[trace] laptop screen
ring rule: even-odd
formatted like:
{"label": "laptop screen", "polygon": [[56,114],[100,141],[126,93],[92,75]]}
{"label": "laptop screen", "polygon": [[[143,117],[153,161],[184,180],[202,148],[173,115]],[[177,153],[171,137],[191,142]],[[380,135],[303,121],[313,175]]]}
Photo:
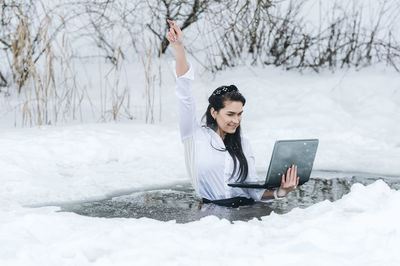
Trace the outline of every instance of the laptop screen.
{"label": "laptop screen", "polygon": [[280,187],[282,174],[286,174],[286,170],[292,165],[297,165],[297,174],[300,178],[299,185],[303,184],[309,180],[313,165],[318,145],[318,139],[308,139],[304,140],[282,140],[276,141],[266,179],[266,184],[270,187]]}

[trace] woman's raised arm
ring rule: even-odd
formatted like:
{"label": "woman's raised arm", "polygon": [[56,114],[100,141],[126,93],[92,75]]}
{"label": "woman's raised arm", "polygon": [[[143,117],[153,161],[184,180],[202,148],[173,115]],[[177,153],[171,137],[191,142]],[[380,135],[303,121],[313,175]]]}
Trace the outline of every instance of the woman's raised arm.
{"label": "woman's raised arm", "polygon": [[179,77],[185,74],[189,69],[188,63],[187,63],[185,51],[183,43],[183,35],[181,30],[178,25],[176,25],[173,21],[169,20],[167,20],[168,22],[171,26],[170,30],[167,34],[167,38],[171,45],[173,46],[175,55],[176,63],[176,71],[177,77]]}
{"label": "woman's raised arm", "polygon": [[178,98],[179,120],[179,124],[182,142],[183,141],[194,135],[195,130],[199,127],[196,118],[196,112],[195,103],[191,88],[191,80],[193,80],[193,74],[186,59],[185,51],[183,43],[183,35],[181,29],[172,21],[168,19],[168,23],[172,26],[166,36],[172,46],[173,46],[176,60],[176,94]]}

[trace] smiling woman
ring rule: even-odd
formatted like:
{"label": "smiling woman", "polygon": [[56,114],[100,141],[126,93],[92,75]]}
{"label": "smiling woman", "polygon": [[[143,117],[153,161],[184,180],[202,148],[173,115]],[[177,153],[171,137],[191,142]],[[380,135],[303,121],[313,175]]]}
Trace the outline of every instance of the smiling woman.
{"label": "smiling woman", "polygon": [[248,174],[248,164],[242,148],[241,128],[240,127],[241,117],[246,100],[234,85],[222,86],[216,89],[211,95],[208,100],[209,104],[203,118],[206,117],[206,126],[212,129],[220,136],[224,143],[225,148],[233,159],[233,170],[230,178],[233,178],[238,167],[238,176],[237,181],[244,181]]}
{"label": "smiling woman", "polygon": [[216,89],[209,98],[209,105],[205,114],[207,118],[207,126],[214,126],[216,131],[221,137],[223,139],[225,139],[227,133],[234,134],[236,130],[240,125],[241,120],[243,111],[243,107],[245,104],[245,99],[239,92],[235,85],[228,86],[223,86]]}
{"label": "smiling woman", "polygon": [[255,168],[255,159],[250,145],[247,139],[242,137],[240,124],[242,119],[243,108],[246,102],[244,97],[235,85],[218,87],[209,97],[209,104],[203,118],[206,118],[205,125],[201,126],[196,119],[195,102],[191,90],[191,82],[194,78],[193,71],[187,61],[183,41],[183,35],[181,29],[173,22],[168,20],[171,27],[166,37],[174,49],[176,64],[175,68],[176,74],[176,94],[178,98],[179,110],[179,122],[181,138],[184,145],[186,165],[194,187],[199,196],[203,199],[203,202],[235,207],[251,203],[258,200],[284,197],[298,185],[297,169],[293,166],[287,170],[286,176],[282,174],[282,181],[280,189],[273,191],[258,189],[231,187],[227,185],[232,179],[239,182],[245,181],[259,181]]}

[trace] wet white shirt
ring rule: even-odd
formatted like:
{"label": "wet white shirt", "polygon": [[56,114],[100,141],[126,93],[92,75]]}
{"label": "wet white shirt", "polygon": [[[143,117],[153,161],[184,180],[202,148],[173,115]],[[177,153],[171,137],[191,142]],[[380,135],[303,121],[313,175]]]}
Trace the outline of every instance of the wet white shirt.
{"label": "wet white shirt", "polygon": [[[179,118],[179,123],[181,138],[184,145],[186,166],[193,185],[198,195],[203,198],[214,200],[225,199],[235,197],[245,197],[260,201],[265,189],[258,189],[234,188],[226,185],[235,181],[238,176],[231,177],[233,169],[233,160],[229,152],[225,150],[225,146],[221,137],[215,131],[210,128],[200,125],[196,118],[195,102],[192,93],[191,82],[194,78],[192,67],[182,76],[176,79],[176,94],[178,98]],[[242,148],[248,162],[248,175],[245,181],[258,181],[260,180],[255,171],[255,159],[250,145],[247,139],[242,136]]]}

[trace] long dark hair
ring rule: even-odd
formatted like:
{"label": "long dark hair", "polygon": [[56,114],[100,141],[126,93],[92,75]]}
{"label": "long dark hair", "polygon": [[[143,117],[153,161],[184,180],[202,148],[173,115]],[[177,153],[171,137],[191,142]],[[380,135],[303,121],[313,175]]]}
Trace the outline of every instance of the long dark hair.
{"label": "long dark hair", "polygon": [[[208,100],[209,104],[205,113],[202,119],[206,118],[206,126],[216,131],[218,127],[217,122],[211,115],[211,108],[218,112],[221,109],[225,107],[225,101],[241,101],[244,107],[246,101],[242,94],[240,93],[235,85],[231,85],[229,86],[222,86],[217,88],[211,95]],[[230,178],[234,177],[237,170],[239,176],[236,181],[240,182],[244,181],[247,177],[248,173],[248,165],[247,160],[243,152],[241,141],[241,129],[240,124],[236,129],[235,133],[231,134],[225,134],[224,142],[226,149],[232,157],[234,164],[233,170],[232,174]],[[218,149],[216,150],[222,151],[226,151]],[[239,167],[237,162],[237,161],[239,162]]]}

